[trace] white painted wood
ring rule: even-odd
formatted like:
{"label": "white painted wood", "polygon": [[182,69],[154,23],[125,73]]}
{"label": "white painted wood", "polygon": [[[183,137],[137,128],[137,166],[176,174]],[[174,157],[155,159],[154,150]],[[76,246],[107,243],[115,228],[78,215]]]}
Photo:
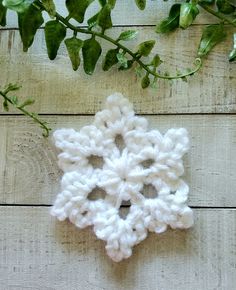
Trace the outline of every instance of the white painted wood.
{"label": "white painted wood", "polygon": [[119,263],[112,262],[106,255],[103,242],[96,239],[91,229],[79,230],[67,222],[57,222],[49,216],[49,208],[41,207],[0,207],[0,277],[1,289],[8,290],[23,290],[27,289],[38,290],[59,290],[63,289],[70,290],[114,290],[126,289],[131,290],[181,290],[185,289],[200,290],[234,290],[236,281],[236,261],[235,257],[236,237],[236,210],[213,210],[207,209],[194,210],[195,218],[195,224],[192,229],[184,231],[174,231],[170,230],[166,233],[160,235],[152,234],[144,241],[134,248],[133,256],[127,260]]}
{"label": "white painted wood", "polygon": [[[236,128],[236,115],[212,115],[186,115],[170,116],[149,116],[147,117],[150,122],[150,128],[158,128],[162,133],[166,132],[168,128],[175,127],[185,127],[189,130],[191,145],[191,150],[185,157],[184,161],[186,170],[185,179],[190,187],[189,204],[194,206],[229,207],[236,207],[235,191],[236,185],[236,177],[235,173],[236,169]],[[41,129],[37,125],[26,118],[20,117],[7,117],[1,116],[0,119],[1,144],[0,157],[0,203],[19,204],[51,204],[59,191],[59,181],[62,175],[57,166],[57,153],[50,138],[45,140],[41,135]],[[70,127],[78,129],[92,121],[92,116],[52,116],[43,118],[50,123],[53,129],[64,127]]]}
{"label": "white painted wood", "polygon": [[[141,11],[137,8],[135,4],[135,0],[118,0],[115,9],[112,14],[113,25],[155,25],[164,18],[168,16],[169,10],[173,3],[178,1],[171,0],[167,2],[162,1],[158,0],[147,0],[147,5],[145,11]],[[216,18],[209,14],[201,10],[202,11],[199,15],[195,21],[196,24],[202,24],[215,23],[219,21]],[[87,18],[88,19],[99,11],[99,6],[98,1],[95,1],[88,9],[86,12],[85,19],[83,25],[86,25]],[[16,14],[12,11],[8,11],[7,24],[6,28],[13,28],[18,27]],[[69,15],[65,6],[65,0],[55,0],[57,11],[63,16]],[[44,18],[46,22],[50,19],[46,13],[44,13]],[[72,23],[77,23],[74,21],[72,20]]]}
{"label": "white painted wood", "polygon": [[[47,57],[44,35],[42,30],[37,33],[35,42],[27,54],[22,52],[22,45],[17,31],[0,31],[0,52],[1,74],[1,85],[11,82],[18,82],[24,86],[20,93],[23,96],[34,96],[37,101],[33,108],[39,113],[75,114],[94,113],[99,109],[101,100],[109,94],[118,91],[127,95],[134,104],[138,113],[148,114],[163,113],[229,113],[236,112],[235,90],[236,82],[236,65],[227,63],[227,55],[232,41],[229,37],[225,42],[216,47],[207,60],[204,61],[204,65],[201,71],[186,83],[180,80],[174,81],[172,85],[166,81],[159,81],[157,89],[150,88],[143,91],[140,85],[140,80],[135,76],[135,71],[119,72],[115,68],[108,72],[102,72],[101,63],[105,53],[110,46],[103,41],[104,53],[99,62],[96,71],[93,76],[86,76],[81,67],[77,73],[73,71],[64,46],[60,49],[57,59],[52,62]],[[176,69],[184,70],[190,66],[195,58],[198,45],[201,36],[202,26],[197,26],[185,31],[180,31],[168,37],[160,37],[149,27],[138,28],[139,32],[138,41],[132,41],[127,44],[135,50],[137,43],[148,39],[156,39],[157,43],[154,52],[158,52],[165,62],[160,68],[164,73],[167,69],[175,74]],[[122,29],[115,27],[112,33],[113,37],[117,37]]]}

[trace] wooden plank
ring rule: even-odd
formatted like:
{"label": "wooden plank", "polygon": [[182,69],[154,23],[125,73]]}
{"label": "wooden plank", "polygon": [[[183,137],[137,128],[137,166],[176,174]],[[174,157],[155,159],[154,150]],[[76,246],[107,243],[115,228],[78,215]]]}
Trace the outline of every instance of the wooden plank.
{"label": "wooden plank", "polygon": [[[166,132],[168,128],[175,127],[186,127],[189,131],[191,143],[191,150],[185,157],[184,161],[186,172],[184,178],[190,186],[189,204],[192,206],[231,207],[236,207],[236,201],[235,197],[236,179],[235,173],[236,169],[236,115],[197,115],[193,116],[189,115],[169,116],[147,116],[150,123],[150,128],[158,128],[162,133]],[[8,117],[0,116],[0,126],[2,150],[0,150],[0,203],[13,204],[51,204],[59,191],[59,181],[62,174],[57,166],[57,153],[51,139],[44,139],[41,135],[41,130],[33,123],[28,119],[21,117]],[[52,116],[43,118],[50,123],[53,129],[64,127],[70,127],[78,129],[92,121],[93,116]]]}
{"label": "wooden plank", "polygon": [[[96,112],[99,108],[102,99],[115,91],[119,91],[127,95],[134,103],[136,111],[143,114],[168,113],[229,113],[236,112],[235,90],[236,80],[236,66],[227,62],[227,55],[232,41],[229,37],[224,43],[220,44],[204,62],[204,66],[201,71],[186,83],[181,81],[174,81],[172,85],[166,81],[160,81],[157,89],[150,88],[145,90],[141,89],[140,80],[136,76],[134,70],[125,72],[117,72],[116,67],[109,72],[103,72],[101,68],[102,57],[93,76],[86,76],[81,67],[78,72],[73,72],[64,44],[60,50],[57,59],[52,62],[48,60],[43,32],[42,30],[38,32],[34,43],[28,54],[23,53],[18,31],[0,31],[0,59],[2,75],[0,79],[2,85],[11,82],[20,82],[23,86],[21,94],[27,96],[34,96],[36,100],[34,110],[40,113],[88,114]],[[173,34],[169,37],[157,35],[152,28],[148,27],[139,28],[139,42],[149,39],[157,39],[156,51],[166,63],[161,65],[164,73],[168,69],[174,73],[176,69],[184,70],[191,65],[196,55],[196,51],[201,35],[202,27],[198,26],[185,31],[180,31]],[[118,36],[122,29],[117,27],[112,33],[114,37]],[[132,41],[127,44],[134,49],[138,41]],[[103,43],[104,53],[110,47],[107,43]]]}
{"label": "wooden plank", "polygon": [[219,289],[224,290],[234,289],[236,281],[236,265],[235,261],[236,247],[236,210],[194,210],[195,218],[195,224],[193,228],[186,231],[174,231],[170,230],[160,235],[150,234],[148,238],[136,247],[132,257],[120,263],[114,263],[106,255],[103,242],[96,239],[91,230],[87,229],[80,231],[68,222],[57,222],[49,216],[49,209],[44,207],[0,207],[0,279],[2,290],[41,289],[49,290],[66,289],[106,290],[111,289],[143,290],[148,289],[176,290],[189,289],[196,290],[200,289],[207,290]]}
{"label": "wooden plank", "polygon": [[[134,0],[126,1],[128,0],[118,0],[116,6],[116,7],[112,14],[113,25],[123,25],[121,26],[130,25],[155,25],[164,18],[168,16],[169,10],[173,3],[178,1],[174,1],[172,0],[167,2],[161,1],[152,1],[148,0],[147,2],[146,11],[140,11],[136,6]],[[194,23],[198,24],[202,24],[215,23],[219,21],[214,17],[208,13],[201,9],[201,12],[197,18]],[[86,25],[86,20],[88,19],[99,11],[99,6],[98,1],[95,1],[89,8],[86,13],[85,17],[85,21],[82,25]],[[12,11],[8,11],[7,24],[6,28],[13,28],[18,27],[16,14]],[[65,1],[57,0],[53,2],[57,3],[56,4],[57,10],[61,15],[65,16],[69,15],[65,7]],[[49,18],[45,12],[44,17],[45,21],[49,20]],[[71,23],[76,23],[76,22],[72,20]]]}

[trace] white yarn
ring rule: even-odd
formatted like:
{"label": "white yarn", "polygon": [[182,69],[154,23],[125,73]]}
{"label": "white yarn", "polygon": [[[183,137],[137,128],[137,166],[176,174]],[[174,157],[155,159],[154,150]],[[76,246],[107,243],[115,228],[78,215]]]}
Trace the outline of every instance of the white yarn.
{"label": "white yarn", "polygon": [[[68,218],[79,228],[93,226],[96,236],[107,243],[106,248],[108,255],[117,262],[132,255],[132,247],[146,238],[148,230],[153,232],[160,233],[164,232],[168,225],[172,228],[188,228],[193,225],[193,212],[186,204],[189,189],[187,185],[180,177],[184,171],[182,157],[187,151],[189,147],[189,141],[186,129],[169,129],[165,135],[156,130],[148,131],[148,123],[145,118],[135,116],[132,105],[121,94],[115,93],[107,98],[105,109],[95,115],[95,119],[92,125],[83,127],[79,132],[72,129],[61,129],[54,132],[55,145],[63,152],[59,154],[59,166],[65,172],[61,183],[62,191],[58,195],[54,205],[51,210],[51,214],[61,220]],[[106,193],[106,197],[95,200],[88,199],[90,193],[97,187],[103,189]],[[146,198],[143,193],[144,185],[152,185],[157,193],[155,198]],[[120,208],[123,201],[130,201],[129,213],[124,220],[120,215]],[[102,168],[95,168],[90,162],[90,156],[97,156],[102,157],[104,163]],[[118,149],[115,139],[118,134],[122,136],[125,146],[123,150]],[[148,169],[143,162],[153,160]]]}

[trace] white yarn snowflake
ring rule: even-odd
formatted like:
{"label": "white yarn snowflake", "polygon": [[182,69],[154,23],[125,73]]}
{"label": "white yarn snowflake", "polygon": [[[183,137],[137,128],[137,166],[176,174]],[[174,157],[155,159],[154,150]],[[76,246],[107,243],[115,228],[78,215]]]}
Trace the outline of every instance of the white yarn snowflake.
{"label": "white yarn snowflake", "polygon": [[[148,131],[148,123],[145,118],[136,116],[129,101],[120,94],[116,93],[107,98],[105,109],[95,115],[95,119],[92,125],[83,127],[79,132],[72,129],[61,129],[54,132],[55,144],[63,152],[59,154],[59,166],[65,172],[61,183],[62,191],[58,195],[54,205],[51,210],[51,214],[60,220],[64,220],[67,218],[79,228],[93,226],[96,236],[106,242],[106,249],[109,256],[115,261],[119,261],[132,255],[132,247],[146,238],[148,231],[161,233],[166,230],[168,225],[172,228],[189,228],[193,223],[193,212],[186,204],[189,189],[187,185],[180,177],[184,171],[182,157],[189,148],[189,141],[186,129],[170,129],[164,136],[157,130]],[[148,184],[155,188],[155,197],[145,197],[144,189]],[[130,202],[129,212],[125,218],[120,213],[121,204],[125,202]],[[105,196],[95,199],[90,197],[96,188],[105,191]],[[103,161],[102,167],[97,167],[91,162],[95,155]],[[121,149],[117,144],[117,136],[121,136],[125,147]]]}

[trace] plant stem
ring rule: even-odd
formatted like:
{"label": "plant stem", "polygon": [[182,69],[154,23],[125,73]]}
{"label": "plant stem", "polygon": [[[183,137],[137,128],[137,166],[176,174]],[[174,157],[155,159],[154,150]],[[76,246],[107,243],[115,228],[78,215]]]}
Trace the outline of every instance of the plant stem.
{"label": "plant stem", "polygon": [[37,115],[33,113],[29,112],[23,108],[13,103],[13,102],[7,95],[4,91],[0,91],[0,95],[4,98],[4,100],[11,104],[16,108],[21,111],[24,115],[28,116],[34,120],[34,121],[40,125],[45,132],[43,134],[44,137],[48,137],[50,132],[51,128],[47,127],[46,123],[38,119]]}
{"label": "plant stem", "polygon": [[198,71],[201,67],[202,64],[201,59],[197,58],[196,61],[196,68],[184,74],[172,76],[167,76],[156,73],[149,69],[148,66],[143,63],[138,56],[129,49],[123,45],[121,44],[116,40],[102,33],[82,28],[75,27],[75,26],[71,24],[63,17],[60,14],[56,13],[56,18],[64,24],[69,28],[75,31],[82,33],[94,35],[104,39],[113,44],[127,53],[147,72],[154,76],[155,77],[163,79],[170,79],[168,80],[182,78],[193,74]]}
{"label": "plant stem", "polygon": [[[84,28],[80,28],[73,25],[69,22],[67,18],[65,18],[58,13],[55,14],[56,19],[75,32],[83,33],[84,34],[88,34],[99,37],[113,44],[124,51],[124,52],[129,54],[133,59],[136,62],[147,72],[157,78],[166,79],[170,80],[173,79],[179,79],[192,75],[198,71],[201,67],[202,66],[202,62],[200,58],[195,58],[195,63],[196,67],[190,71],[187,72],[180,75],[168,76],[159,74],[155,72],[154,72],[146,65],[141,61],[139,56],[138,56],[129,49],[123,45],[119,43],[119,41],[112,38],[102,33],[88,29]],[[37,2],[36,8],[39,4],[41,9],[46,10],[41,2]]]}
{"label": "plant stem", "polygon": [[200,6],[209,13],[215,16],[223,21],[228,23],[229,24],[234,25],[232,26],[236,27],[236,23],[232,20],[225,16],[219,12],[218,12],[211,8],[207,5],[203,3],[200,3],[199,1],[198,5]]}

